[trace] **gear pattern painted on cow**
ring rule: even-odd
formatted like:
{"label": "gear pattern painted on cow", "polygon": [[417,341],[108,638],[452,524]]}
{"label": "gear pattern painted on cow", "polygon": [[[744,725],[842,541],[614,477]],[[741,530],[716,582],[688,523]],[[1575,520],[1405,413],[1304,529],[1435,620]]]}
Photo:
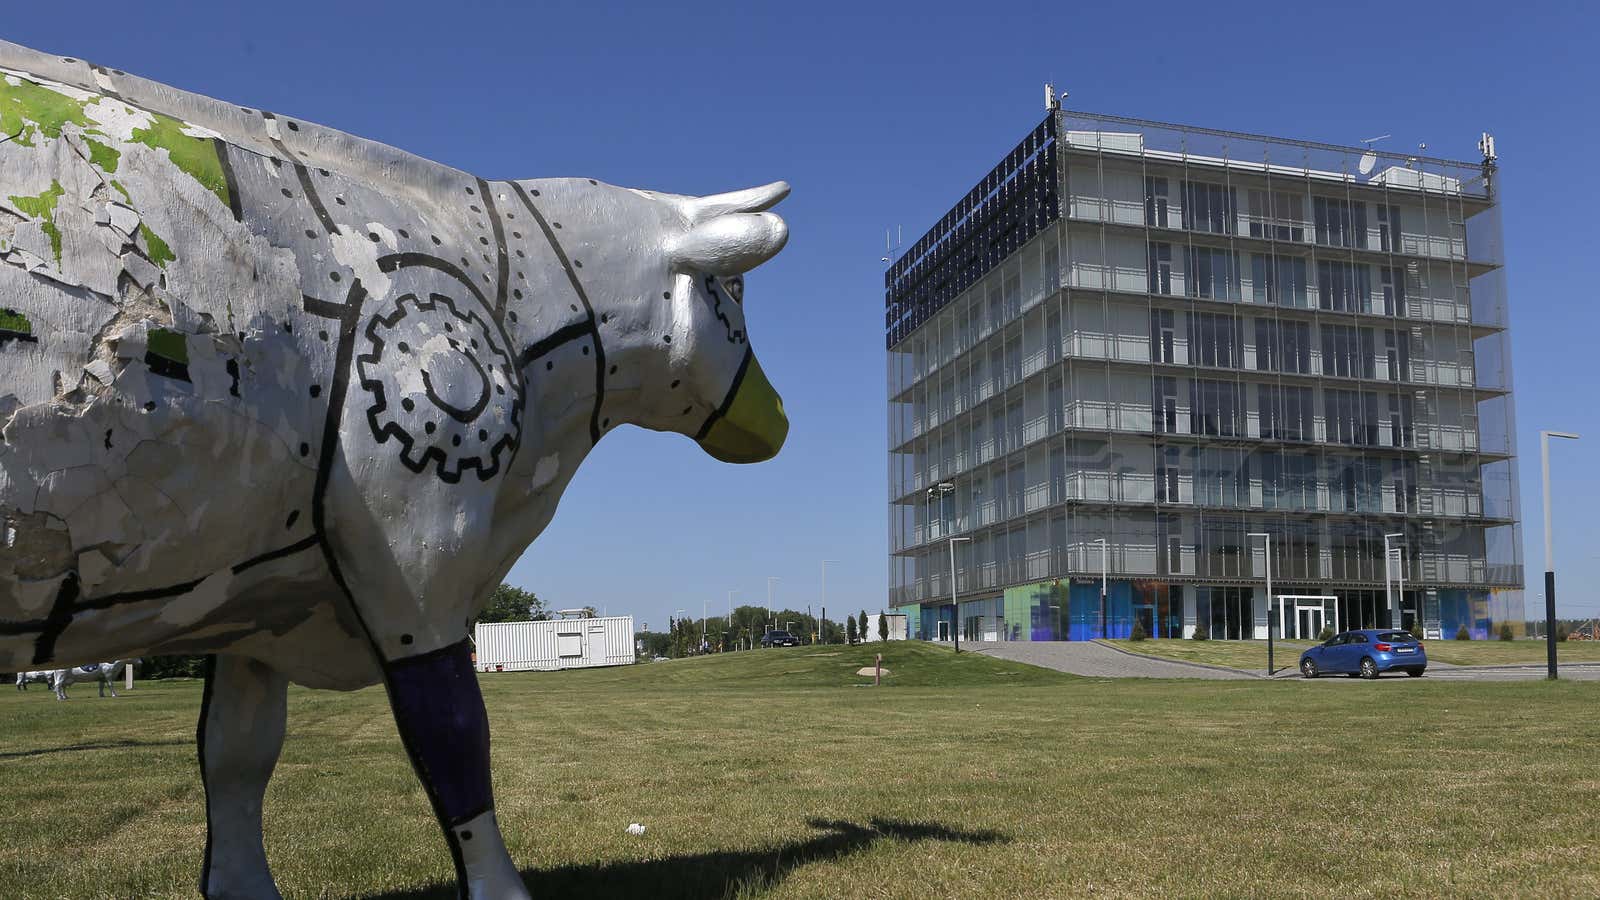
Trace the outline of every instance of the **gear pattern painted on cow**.
{"label": "gear pattern painted on cow", "polygon": [[0,670],[58,669],[98,659],[187,653],[211,655],[199,735],[209,823],[200,887],[207,896],[277,897],[261,845],[260,802],[285,729],[287,683],[339,689],[386,684],[401,737],[446,837],[464,897],[526,896],[498,834],[488,774],[488,727],[465,641],[468,622],[550,517],[581,462],[603,436],[623,424],[685,435],[723,462],[759,462],[779,451],[788,420],[747,339],[744,275],[782,250],[788,229],[770,209],[789,192],[783,183],[699,198],[617,187],[586,178],[491,181],[316,124],[205,98],[115,70],[0,42]]}

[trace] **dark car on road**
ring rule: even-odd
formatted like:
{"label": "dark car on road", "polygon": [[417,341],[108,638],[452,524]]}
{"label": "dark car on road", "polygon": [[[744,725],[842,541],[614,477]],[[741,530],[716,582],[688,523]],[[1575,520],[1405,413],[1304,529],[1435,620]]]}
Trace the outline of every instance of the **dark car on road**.
{"label": "dark car on road", "polygon": [[1340,633],[1326,641],[1303,652],[1299,664],[1302,675],[1308,678],[1337,673],[1374,679],[1386,671],[1400,670],[1412,677],[1421,676],[1427,667],[1427,659],[1421,641],[1408,632],[1388,629],[1365,629]]}
{"label": "dark car on road", "polygon": [[766,633],[761,639],[762,647],[800,646],[800,640],[789,632],[782,630],[775,630]]}

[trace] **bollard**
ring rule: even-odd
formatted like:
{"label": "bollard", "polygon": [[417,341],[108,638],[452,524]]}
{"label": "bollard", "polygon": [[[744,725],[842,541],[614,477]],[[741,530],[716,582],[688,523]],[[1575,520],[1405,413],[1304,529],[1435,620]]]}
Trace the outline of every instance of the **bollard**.
{"label": "bollard", "polygon": [[879,687],[881,683],[881,673],[882,653],[876,654],[875,666],[874,685]]}

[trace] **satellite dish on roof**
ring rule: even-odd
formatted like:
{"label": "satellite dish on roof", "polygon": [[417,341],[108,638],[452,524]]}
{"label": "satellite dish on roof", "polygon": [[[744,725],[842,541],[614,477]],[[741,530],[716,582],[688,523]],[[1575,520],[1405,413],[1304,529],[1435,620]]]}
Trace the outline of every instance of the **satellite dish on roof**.
{"label": "satellite dish on roof", "polygon": [[1372,138],[1365,139],[1360,142],[1366,145],[1366,151],[1359,159],[1358,167],[1360,174],[1365,175],[1370,174],[1376,166],[1378,156],[1372,148],[1376,142],[1389,138],[1390,133]]}

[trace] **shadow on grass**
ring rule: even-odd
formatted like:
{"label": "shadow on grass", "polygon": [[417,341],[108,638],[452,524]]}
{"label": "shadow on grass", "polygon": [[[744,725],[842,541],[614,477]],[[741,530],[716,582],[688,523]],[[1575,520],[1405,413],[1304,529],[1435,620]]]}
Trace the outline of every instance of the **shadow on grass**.
{"label": "shadow on grass", "polygon": [[145,741],[129,739],[73,744],[59,747],[43,748],[22,751],[0,752],[0,759],[12,759],[47,755],[59,753],[136,748],[175,746],[191,746],[195,743],[191,740]]}
{"label": "shadow on grass", "polygon": [[[861,851],[882,838],[909,841],[936,840],[978,845],[1009,842],[1009,837],[993,830],[964,831],[937,824],[874,819],[866,826],[839,820],[810,819],[807,824],[824,832],[812,838],[747,850],[718,851],[648,860],[572,865],[546,869],[523,869],[521,875],[534,897],[636,898],[643,897],[694,900],[731,897],[766,890],[782,882],[792,870],[813,863],[835,861]],[[454,884],[378,895],[379,900],[440,900],[456,896]]]}

